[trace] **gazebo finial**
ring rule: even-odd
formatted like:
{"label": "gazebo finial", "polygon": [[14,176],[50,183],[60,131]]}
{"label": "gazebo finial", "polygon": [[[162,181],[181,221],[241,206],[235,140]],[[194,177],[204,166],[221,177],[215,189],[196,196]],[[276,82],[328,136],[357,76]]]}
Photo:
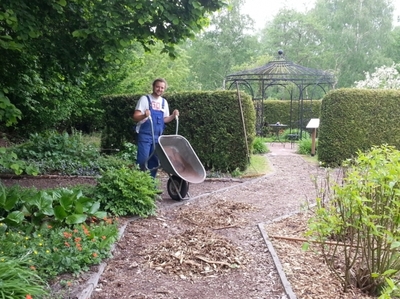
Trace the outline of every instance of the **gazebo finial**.
{"label": "gazebo finial", "polygon": [[281,49],[278,50],[279,59],[284,59],[284,51]]}

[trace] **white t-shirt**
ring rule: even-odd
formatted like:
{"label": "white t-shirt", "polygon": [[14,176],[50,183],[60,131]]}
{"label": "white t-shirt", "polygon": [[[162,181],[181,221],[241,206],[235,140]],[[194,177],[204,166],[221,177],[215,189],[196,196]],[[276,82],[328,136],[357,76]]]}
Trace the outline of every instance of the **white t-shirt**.
{"label": "white t-shirt", "polygon": [[[158,99],[154,98],[150,93],[149,96],[152,105],[152,109],[155,110],[159,110],[163,111],[164,117],[164,118],[169,116],[170,115],[169,110],[169,108],[167,100],[164,100],[164,107],[162,110],[162,97],[156,98]],[[148,99],[146,95],[143,95],[139,100],[136,105],[135,110],[139,110],[144,114],[146,109],[150,109],[149,106]],[[146,120],[147,122],[147,118],[146,118],[136,124],[136,132],[139,132],[140,127]]]}

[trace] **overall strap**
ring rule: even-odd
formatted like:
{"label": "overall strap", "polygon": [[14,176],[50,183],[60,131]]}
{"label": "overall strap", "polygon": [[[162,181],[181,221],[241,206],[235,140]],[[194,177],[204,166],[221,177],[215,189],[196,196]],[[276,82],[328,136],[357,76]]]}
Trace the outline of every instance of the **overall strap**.
{"label": "overall strap", "polygon": [[147,99],[148,99],[149,109],[151,112],[152,110],[152,106],[151,101],[149,95],[146,95]]}

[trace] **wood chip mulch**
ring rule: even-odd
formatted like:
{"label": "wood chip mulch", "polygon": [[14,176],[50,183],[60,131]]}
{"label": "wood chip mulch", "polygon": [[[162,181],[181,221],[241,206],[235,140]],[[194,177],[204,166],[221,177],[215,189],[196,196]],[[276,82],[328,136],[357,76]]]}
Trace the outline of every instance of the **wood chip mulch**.
{"label": "wood chip mulch", "polygon": [[204,228],[196,228],[187,230],[181,234],[170,238],[166,240],[154,247],[148,249],[143,253],[150,267],[163,272],[163,273],[177,275],[182,279],[208,276],[210,277],[227,273],[232,270],[243,267],[249,260],[245,253],[241,248],[236,246],[226,239]]}
{"label": "wood chip mulch", "polygon": [[297,298],[306,299],[369,299],[376,298],[368,295],[355,288],[350,290],[346,293],[343,292],[343,288],[339,280],[329,269],[320,253],[320,245],[311,243],[308,250],[303,250],[302,246],[304,242],[308,220],[312,214],[310,213],[300,213],[279,221],[266,224],[264,227],[284,269],[285,274]]}
{"label": "wood chip mulch", "polygon": [[221,200],[223,201],[218,201],[215,205],[200,209],[198,207],[190,206],[184,208],[179,212],[178,218],[191,224],[196,226],[207,227],[215,230],[229,228],[234,227],[238,227],[245,224],[246,220],[240,216],[240,213],[248,211],[253,211],[257,209],[250,204],[230,201],[226,200]]}

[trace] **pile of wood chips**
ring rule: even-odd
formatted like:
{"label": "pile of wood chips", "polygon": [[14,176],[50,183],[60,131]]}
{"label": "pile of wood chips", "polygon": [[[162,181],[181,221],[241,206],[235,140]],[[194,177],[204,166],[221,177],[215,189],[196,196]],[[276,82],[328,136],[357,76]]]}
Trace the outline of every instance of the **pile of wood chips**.
{"label": "pile of wood chips", "polygon": [[246,264],[249,260],[243,250],[233,244],[228,240],[204,228],[197,228],[187,230],[181,234],[166,240],[155,247],[149,249],[144,253],[149,264],[153,268],[167,274],[177,275],[182,279],[208,276],[207,277],[220,275],[228,272],[233,269],[241,267]]}
{"label": "pile of wood chips", "polygon": [[244,218],[240,217],[239,213],[242,212],[256,210],[256,208],[249,204],[237,202],[223,200],[218,202],[214,205],[201,210],[195,207],[190,206],[185,208],[181,210],[178,216],[180,219],[194,225],[203,227],[207,227],[215,230],[234,227],[238,227],[245,224],[246,222]]}

